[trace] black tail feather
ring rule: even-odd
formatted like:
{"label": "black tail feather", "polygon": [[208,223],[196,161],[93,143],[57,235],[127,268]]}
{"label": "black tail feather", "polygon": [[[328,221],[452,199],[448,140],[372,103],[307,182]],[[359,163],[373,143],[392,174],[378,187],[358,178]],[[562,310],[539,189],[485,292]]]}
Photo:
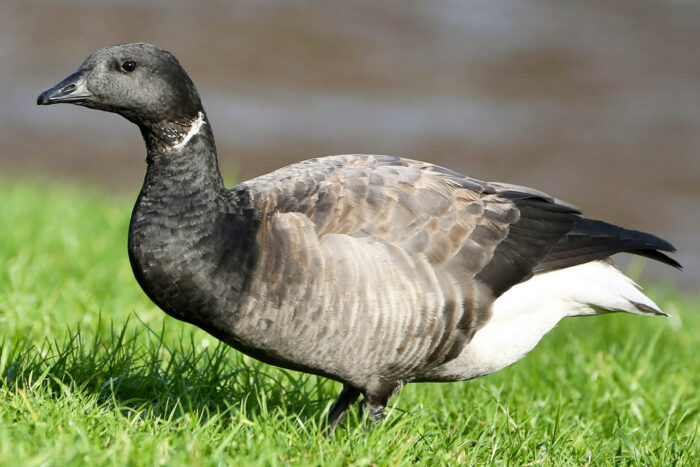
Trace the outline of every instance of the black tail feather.
{"label": "black tail feather", "polygon": [[680,264],[662,252],[676,252],[675,248],[667,241],[648,233],[627,229],[597,220],[581,218],[569,232],[565,234],[535,267],[534,272],[539,272],[572,266],[590,261],[602,259],[617,253],[627,252],[647,257],[680,269]]}
{"label": "black tail feather", "polygon": [[676,268],[678,269],[682,269],[682,265],[675,260],[671,258],[667,255],[657,250],[649,249],[641,249],[637,250],[631,250],[628,252],[634,254],[655,260]]}

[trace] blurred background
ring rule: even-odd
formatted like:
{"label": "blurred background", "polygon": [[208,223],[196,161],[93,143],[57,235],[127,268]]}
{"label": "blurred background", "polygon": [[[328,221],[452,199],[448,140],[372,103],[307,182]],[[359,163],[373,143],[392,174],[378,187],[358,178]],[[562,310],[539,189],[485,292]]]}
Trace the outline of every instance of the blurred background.
{"label": "blurred background", "polygon": [[35,176],[137,195],[145,169],[145,152],[139,132],[122,118],[71,106],[36,107],[36,95],[73,72],[90,53],[111,43],[149,41],[175,53],[198,87],[217,139],[221,166],[230,184],[312,156],[345,153],[374,153],[400,155],[444,165],[476,178],[532,186],[584,208],[586,215],[658,234],[677,245],[684,273],[647,263],[643,275],[695,289],[700,283],[700,3],[696,0],[441,0],[351,1],[255,0],[194,2],[146,0],[68,0],[28,1],[0,3],[0,177]]}

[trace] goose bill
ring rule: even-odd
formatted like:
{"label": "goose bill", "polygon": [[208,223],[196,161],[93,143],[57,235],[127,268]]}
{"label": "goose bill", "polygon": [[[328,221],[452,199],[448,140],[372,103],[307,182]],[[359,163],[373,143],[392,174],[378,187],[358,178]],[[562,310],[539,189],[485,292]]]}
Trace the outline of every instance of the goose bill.
{"label": "goose bill", "polygon": [[45,91],[38,96],[37,101],[37,105],[47,105],[59,103],[77,103],[84,102],[93,95],[90,92],[87,88],[87,73],[82,70],[72,74],[62,81],[53,87]]}

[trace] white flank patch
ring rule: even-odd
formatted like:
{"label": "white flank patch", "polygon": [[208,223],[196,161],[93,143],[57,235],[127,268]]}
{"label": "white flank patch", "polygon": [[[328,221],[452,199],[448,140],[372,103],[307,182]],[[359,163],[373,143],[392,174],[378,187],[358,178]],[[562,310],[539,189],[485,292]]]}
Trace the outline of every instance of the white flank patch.
{"label": "white flank patch", "polygon": [[492,318],[483,328],[476,332],[472,340],[456,359],[446,364],[445,373],[460,375],[463,379],[473,378],[497,371],[521,359],[563,318],[573,316],[593,315],[608,312],[618,311],[644,315],[663,314],[656,304],[642,293],[637,285],[611,264],[601,261],[593,261],[568,268],[537,274],[530,279],[511,288],[496,300],[492,307]]}
{"label": "white flank patch", "polygon": [[197,118],[193,122],[188,132],[181,141],[177,143],[172,146],[173,149],[180,149],[186,145],[192,137],[198,134],[203,124],[205,124],[204,116],[203,112],[200,111]]}

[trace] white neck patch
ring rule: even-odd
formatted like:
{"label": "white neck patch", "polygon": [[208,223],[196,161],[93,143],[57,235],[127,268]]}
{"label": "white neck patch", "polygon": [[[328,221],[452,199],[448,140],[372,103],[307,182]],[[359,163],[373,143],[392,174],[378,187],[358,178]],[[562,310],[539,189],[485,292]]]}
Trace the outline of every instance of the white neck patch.
{"label": "white neck patch", "polygon": [[196,119],[192,123],[188,132],[182,139],[182,140],[172,146],[173,149],[180,149],[185,146],[192,137],[199,133],[202,125],[206,123],[203,112],[199,111]]}

